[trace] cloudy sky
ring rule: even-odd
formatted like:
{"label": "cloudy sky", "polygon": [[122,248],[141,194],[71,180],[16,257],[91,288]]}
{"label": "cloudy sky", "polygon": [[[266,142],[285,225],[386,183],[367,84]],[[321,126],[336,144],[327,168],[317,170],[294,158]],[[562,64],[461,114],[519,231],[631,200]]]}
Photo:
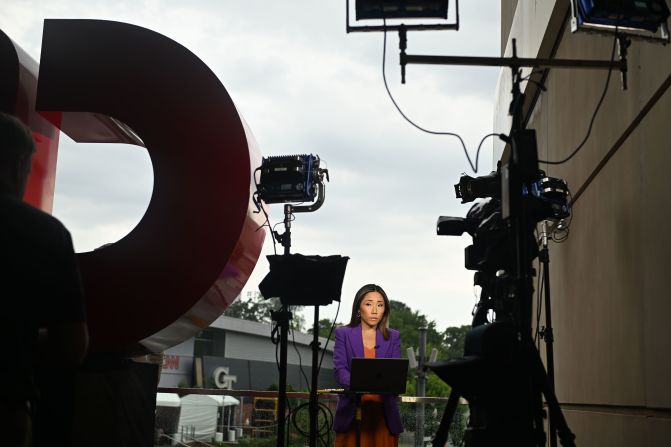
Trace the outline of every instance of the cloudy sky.
{"label": "cloudy sky", "polygon": [[[404,122],[388,97],[382,79],[382,33],[345,34],[345,0],[220,0],[202,1],[2,0],[0,28],[39,62],[43,18],[88,18],[127,22],[159,32],[190,49],[216,73],[254,133],[263,155],[317,153],[326,163],[331,175],[325,205],[315,213],[297,215],[292,229],[293,253],[349,256],[339,321],[348,321],[354,293],[363,283],[381,284],[391,298],[402,301],[436,321],[439,329],[469,323],[475,297],[471,273],[463,268],[463,250],[471,239],[435,236],[435,225],[438,215],[464,216],[469,208],[454,197],[454,186],[462,172],[472,174],[457,138],[424,134]],[[58,165],[54,213],[71,230],[77,251],[87,251],[123,237],[139,222],[150,199],[153,177],[147,151],[133,146],[76,144],[62,134]],[[388,34],[387,73],[390,88],[404,112],[424,128],[459,133],[473,156],[481,138],[492,131],[494,98],[498,68],[408,66],[406,86],[400,84],[397,35]],[[408,54],[478,55],[497,56],[500,50],[499,0],[461,3],[461,30],[409,33]],[[267,260],[261,258],[244,291],[253,291],[267,272]],[[492,169],[492,145],[489,139],[482,150],[479,175]],[[282,206],[271,206],[271,223],[282,221]],[[322,316],[334,317],[336,304],[321,309]],[[273,253],[270,238],[264,244],[264,255]]]}

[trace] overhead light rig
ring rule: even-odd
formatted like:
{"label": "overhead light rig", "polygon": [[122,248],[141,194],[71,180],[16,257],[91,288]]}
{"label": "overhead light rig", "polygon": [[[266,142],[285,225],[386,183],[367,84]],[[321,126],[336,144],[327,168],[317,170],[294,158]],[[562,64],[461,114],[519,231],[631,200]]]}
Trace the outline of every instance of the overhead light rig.
{"label": "overhead light rig", "polygon": [[669,10],[665,0],[571,0],[571,32],[585,31],[613,35],[617,30],[617,34],[624,34],[632,39],[645,40],[665,44],[670,43],[669,29],[667,21],[669,16]]}
{"label": "overhead light rig", "polygon": [[[402,29],[420,31],[435,30],[459,30],[459,1],[455,0],[455,18],[453,22],[448,22],[448,0],[355,0],[355,21],[383,20],[383,25],[367,25],[355,26],[350,23],[350,0],[346,0],[346,32],[370,32],[393,31]],[[401,24],[385,23],[389,20],[401,20],[408,19],[412,20],[423,19],[438,20],[438,23],[421,23]]]}

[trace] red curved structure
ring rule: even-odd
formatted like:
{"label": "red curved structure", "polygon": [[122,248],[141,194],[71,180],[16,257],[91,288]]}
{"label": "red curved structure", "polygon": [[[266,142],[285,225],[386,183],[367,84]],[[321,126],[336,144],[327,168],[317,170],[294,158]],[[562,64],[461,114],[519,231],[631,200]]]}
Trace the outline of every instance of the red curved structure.
{"label": "red curved structure", "polygon": [[[260,164],[260,154],[251,135],[222,84],[203,62],[181,45],[155,32],[123,23],[93,20],[45,20],[35,108],[56,127],[80,142],[126,142],[144,146],[149,153],[154,170],[154,189],[147,211],[136,227],[117,243],[79,256],[86,296],[92,349],[99,352],[139,353],[160,351],[193,335],[213,322],[236,297],[249,277],[258,259],[265,233],[257,230],[262,222],[251,201],[251,193],[254,189],[253,169]],[[19,75],[18,90],[34,91],[34,87]],[[37,68],[16,57],[20,70],[36,72]],[[47,203],[53,195],[53,189],[43,188],[39,191]],[[55,164],[46,166],[45,178],[54,178]],[[28,123],[35,110],[28,106],[27,115],[16,114]],[[56,144],[46,152],[55,160]],[[3,68],[8,54],[0,54]],[[31,177],[31,184],[39,181],[38,177]]]}

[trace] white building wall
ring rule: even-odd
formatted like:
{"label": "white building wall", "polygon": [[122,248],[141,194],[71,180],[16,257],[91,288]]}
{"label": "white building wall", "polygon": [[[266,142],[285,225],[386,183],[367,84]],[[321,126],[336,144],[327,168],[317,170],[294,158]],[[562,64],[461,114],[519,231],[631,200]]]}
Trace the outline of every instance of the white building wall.
{"label": "white building wall", "polygon": [[[270,341],[270,334],[266,337],[233,332],[227,332],[226,337],[225,357],[230,358],[274,362],[276,358],[276,346]],[[299,356],[296,351],[300,353],[301,361],[304,366],[310,366],[312,355],[310,348],[304,345],[297,344],[295,347],[290,334],[287,355],[287,360],[288,364],[299,364]],[[332,353],[328,352],[324,361],[324,366],[330,369],[332,362]]]}

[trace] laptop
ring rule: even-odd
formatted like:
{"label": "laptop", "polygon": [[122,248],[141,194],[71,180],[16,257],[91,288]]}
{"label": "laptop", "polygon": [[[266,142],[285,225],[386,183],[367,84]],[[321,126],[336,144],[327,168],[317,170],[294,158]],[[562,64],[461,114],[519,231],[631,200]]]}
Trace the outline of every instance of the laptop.
{"label": "laptop", "polygon": [[407,359],[393,358],[352,358],[350,380],[350,392],[381,394],[404,394],[406,390],[406,382],[409,363]]}

